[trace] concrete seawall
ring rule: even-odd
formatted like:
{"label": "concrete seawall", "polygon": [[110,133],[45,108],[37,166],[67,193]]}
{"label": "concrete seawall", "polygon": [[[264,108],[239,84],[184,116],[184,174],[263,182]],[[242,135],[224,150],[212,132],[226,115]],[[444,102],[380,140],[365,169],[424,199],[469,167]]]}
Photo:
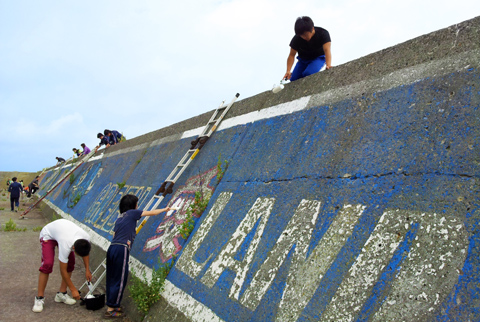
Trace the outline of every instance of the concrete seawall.
{"label": "concrete seawall", "polygon": [[[479,17],[409,41],[287,85],[279,94],[267,92],[237,102],[219,128],[177,183],[173,194],[167,196],[160,206],[177,206],[180,210],[150,219],[137,237],[132,252],[132,270],[145,270],[176,258],[176,263],[168,277],[164,298],[178,317],[168,320],[222,321],[480,321],[479,300],[480,265],[479,194],[480,166],[480,21]],[[72,181],[67,180],[45,199],[46,205],[61,215],[77,222],[90,232],[101,258],[108,246],[120,198],[129,192],[140,197],[140,208],[145,205],[188,149],[190,142],[207,122],[212,113],[206,113],[101,151],[76,171]],[[198,191],[211,198],[206,211],[196,222],[195,229],[186,241],[181,237],[177,228],[186,218],[186,211]],[[43,195],[69,167],[49,169],[41,179]],[[222,180],[217,184],[218,161],[228,160],[228,167]],[[151,312],[149,319],[158,321],[164,312]]]}

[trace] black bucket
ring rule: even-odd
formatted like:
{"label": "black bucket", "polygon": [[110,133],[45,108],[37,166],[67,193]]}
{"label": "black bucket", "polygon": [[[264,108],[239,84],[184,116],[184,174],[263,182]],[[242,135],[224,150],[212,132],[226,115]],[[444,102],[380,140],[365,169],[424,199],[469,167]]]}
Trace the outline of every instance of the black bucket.
{"label": "black bucket", "polygon": [[96,295],[92,295],[95,297],[91,298],[84,298],[83,300],[85,303],[87,309],[90,310],[97,310],[103,308],[105,305],[105,294],[98,294]]}

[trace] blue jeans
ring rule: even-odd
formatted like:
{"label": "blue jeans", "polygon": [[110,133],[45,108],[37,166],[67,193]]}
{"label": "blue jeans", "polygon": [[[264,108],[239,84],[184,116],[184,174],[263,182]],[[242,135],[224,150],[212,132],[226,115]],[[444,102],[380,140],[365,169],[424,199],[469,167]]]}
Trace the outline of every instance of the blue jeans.
{"label": "blue jeans", "polygon": [[320,71],[325,64],[325,56],[323,55],[311,60],[305,60],[297,57],[297,63],[292,73],[290,80],[293,81],[311,75]]}

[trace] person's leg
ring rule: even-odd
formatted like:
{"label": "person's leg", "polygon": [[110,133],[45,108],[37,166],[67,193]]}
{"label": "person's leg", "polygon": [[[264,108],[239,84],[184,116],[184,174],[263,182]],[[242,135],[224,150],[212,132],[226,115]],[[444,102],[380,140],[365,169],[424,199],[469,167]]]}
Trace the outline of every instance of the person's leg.
{"label": "person's leg", "polygon": [[120,306],[120,302],[122,298],[123,294],[122,294],[125,287],[126,280],[125,276],[129,273],[125,270],[128,269],[128,250],[125,246],[117,245],[111,245],[107,252],[106,275],[106,299],[107,311],[112,311]]}
{"label": "person's leg", "polygon": [[55,254],[55,247],[57,246],[57,242],[55,240],[51,240],[45,241],[41,240],[42,256],[42,261],[41,266],[39,269],[40,273],[39,276],[37,297],[44,297],[44,292],[48,281],[49,275],[52,272]]}
{"label": "person's leg", "polygon": [[299,58],[297,58],[297,62],[291,75],[290,81],[294,81],[303,77],[304,70],[308,67],[308,61],[305,61]]}
{"label": "person's leg", "polygon": [[[75,255],[73,251],[70,253],[68,258],[67,271],[70,277],[71,278],[73,270],[74,270],[75,262]],[[66,282],[65,282],[62,277],[62,280],[59,291],[60,292],[64,293],[67,292],[67,286]]]}
{"label": "person's leg", "polygon": [[322,69],[325,64],[325,57],[323,56],[321,56],[309,62],[307,67],[305,68],[303,72],[302,77],[305,77],[314,74],[318,72]]}
{"label": "person's leg", "polygon": [[11,211],[14,211],[14,199],[11,195],[10,197],[11,209]]}
{"label": "person's leg", "polygon": [[18,211],[19,205],[19,197],[15,198],[14,199],[15,205]]}

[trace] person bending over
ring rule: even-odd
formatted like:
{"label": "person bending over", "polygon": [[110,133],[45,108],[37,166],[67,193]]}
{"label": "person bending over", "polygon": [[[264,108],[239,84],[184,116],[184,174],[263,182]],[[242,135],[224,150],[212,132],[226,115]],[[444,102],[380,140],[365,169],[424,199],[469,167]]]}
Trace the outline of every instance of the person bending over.
{"label": "person bending over", "polygon": [[[48,281],[49,275],[53,270],[54,259],[55,255],[55,249],[58,245],[58,256],[62,281],[59,290],[54,298],[55,302],[64,303],[72,306],[80,297],[79,293],[71,280],[71,276],[75,266],[75,256],[74,252],[82,258],[85,266],[85,276],[88,282],[93,278],[89,268],[89,255],[91,247],[89,234],[72,222],[65,219],[58,219],[46,225],[40,232],[41,256],[42,261],[39,270],[38,291],[32,311],[38,313],[43,311],[44,303],[44,293]],[[72,296],[67,295],[67,287],[70,289]]]}

